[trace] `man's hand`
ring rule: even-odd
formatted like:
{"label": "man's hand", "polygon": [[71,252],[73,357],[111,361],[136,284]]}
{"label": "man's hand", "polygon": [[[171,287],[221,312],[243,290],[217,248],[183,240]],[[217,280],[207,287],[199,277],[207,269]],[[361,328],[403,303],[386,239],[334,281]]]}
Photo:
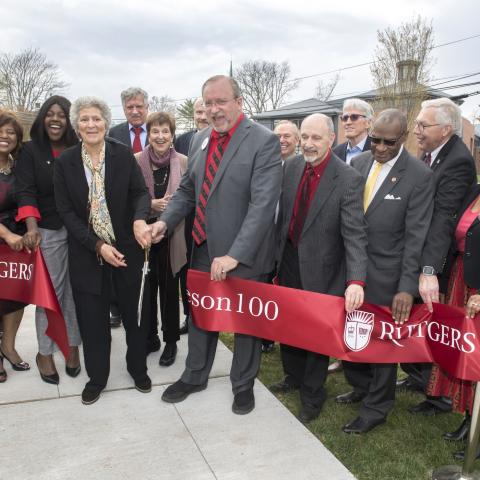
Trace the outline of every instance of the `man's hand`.
{"label": "man's hand", "polygon": [[154,243],[158,243],[163,239],[165,235],[167,230],[167,226],[165,222],[160,220],[156,222],[151,225],[152,229],[152,242]]}
{"label": "man's hand", "polygon": [[419,278],[419,292],[421,297],[423,301],[427,306],[429,312],[433,312],[433,302],[439,302],[439,286],[438,279],[436,275],[425,275],[422,273]]}
{"label": "man's hand", "polygon": [[112,246],[105,243],[100,247],[99,253],[106,262],[115,267],[126,267],[127,265],[124,258],[124,255],[122,254]]}
{"label": "man's hand", "polygon": [[28,251],[36,249],[40,244],[41,240],[41,236],[39,231],[36,227],[32,229],[30,229],[24,234],[23,239],[23,243],[25,247]]}
{"label": "man's hand", "polygon": [[152,227],[143,220],[135,220],[133,223],[133,227],[134,235],[137,241],[142,248],[147,248],[151,246],[152,240]]}
{"label": "man's hand", "polygon": [[410,313],[413,303],[413,295],[406,292],[399,292],[394,296],[391,309],[392,311],[392,318],[397,325],[401,325],[409,319]]}
{"label": "man's hand", "polygon": [[239,262],[233,258],[227,255],[220,257],[215,257],[212,262],[211,267],[211,280],[220,281],[226,279],[226,274],[237,267]]}
{"label": "man's hand", "polygon": [[359,308],[363,304],[364,298],[364,290],[362,286],[357,284],[350,284],[345,291],[345,309],[347,313],[349,313]]}
{"label": "man's hand", "polygon": [[474,318],[476,314],[480,312],[480,294],[474,294],[469,298],[466,306],[467,316],[470,318]]}

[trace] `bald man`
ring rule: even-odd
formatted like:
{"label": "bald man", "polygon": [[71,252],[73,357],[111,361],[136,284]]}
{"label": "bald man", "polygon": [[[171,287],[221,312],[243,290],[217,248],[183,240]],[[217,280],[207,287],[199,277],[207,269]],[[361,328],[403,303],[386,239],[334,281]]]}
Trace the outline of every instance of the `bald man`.
{"label": "bald man", "polygon": [[[313,114],[306,118],[301,125],[300,140],[303,154],[286,161],[279,219],[280,249],[281,254],[278,271],[280,285],[292,288],[345,297],[345,307],[348,312],[360,307],[363,302],[363,287],[366,275],[367,261],[367,241],[362,204],[362,179],[359,173],[348,166],[330,150],[335,138],[332,119],[322,114]],[[284,380],[270,387],[273,392],[285,392],[300,389],[301,408],[298,418],[305,424],[318,417],[326,397],[324,385],[326,379],[329,360],[327,356],[286,345],[281,345],[281,354],[285,375]]]}

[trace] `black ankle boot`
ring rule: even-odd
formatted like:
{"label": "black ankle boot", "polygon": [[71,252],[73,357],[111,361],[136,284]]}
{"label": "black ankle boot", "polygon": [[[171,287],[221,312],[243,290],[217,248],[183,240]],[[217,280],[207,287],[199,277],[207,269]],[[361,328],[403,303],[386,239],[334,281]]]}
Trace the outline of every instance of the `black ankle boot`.
{"label": "black ankle boot", "polygon": [[466,416],[461,424],[456,430],[451,432],[447,432],[443,434],[443,438],[448,441],[463,441],[467,439],[470,427],[470,422],[471,416]]}

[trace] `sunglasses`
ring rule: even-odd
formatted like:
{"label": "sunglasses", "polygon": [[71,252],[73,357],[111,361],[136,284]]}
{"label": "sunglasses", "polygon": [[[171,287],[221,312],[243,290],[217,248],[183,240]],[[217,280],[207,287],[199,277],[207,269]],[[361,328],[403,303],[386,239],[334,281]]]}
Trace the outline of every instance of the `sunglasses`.
{"label": "sunglasses", "polygon": [[367,117],[365,115],[357,114],[344,114],[339,117],[342,122],[346,122],[350,119],[353,122],[357,121],[360,117],[365,118]]}
{"label": "sunglasses", "polygon": [[382,143],[386,146],[392,147],[396,145],[397,142],[401,139],[403,135],[396,139],[388,139],[371,136],[370,137],[371,143],[378,145]]}

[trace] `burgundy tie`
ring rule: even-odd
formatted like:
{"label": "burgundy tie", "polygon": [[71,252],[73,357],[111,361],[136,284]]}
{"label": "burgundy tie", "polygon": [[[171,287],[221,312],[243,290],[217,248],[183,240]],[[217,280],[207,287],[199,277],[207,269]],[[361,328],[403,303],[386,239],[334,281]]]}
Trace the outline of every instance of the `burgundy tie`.
{"label": "burgundy tie", "polygon": [[192,235],[197,245],[201,245],[206,239],[206,221],[205,216],[207,200],[216,174],[224,153],[224,146],[227,139],[227,134],[218,139],[217,145],[211,157],[208,158],[204,180],[195,213],[195,217],[193,226]]}
{"label": "burgundy tie", "polygon": [[426,165],[430,167],[431,165],[431,153],[427,153],[424,158],[424,161]]}
{"label": "burgundy tie", "polygon": [[134,154],[142,151],[142,148],[140,136],[143,130],[142,127],[132,127],[132,129],[134,133],[134,139],[132,148]]}
{"label": "burgundy tie", "polygon": [[315,172],[313,168],[309,165],[307,165],[307,168],[305,180],[303,184],[302,189],[300,201],[295,219],[295,222],[292,231],[292,236],[291,241],[294,246],[297,247],[300,240],[300,238],[303,228],[308,213],[309,207],[309,200],[311,192],[312,184],[313,180],[315,176]]}

